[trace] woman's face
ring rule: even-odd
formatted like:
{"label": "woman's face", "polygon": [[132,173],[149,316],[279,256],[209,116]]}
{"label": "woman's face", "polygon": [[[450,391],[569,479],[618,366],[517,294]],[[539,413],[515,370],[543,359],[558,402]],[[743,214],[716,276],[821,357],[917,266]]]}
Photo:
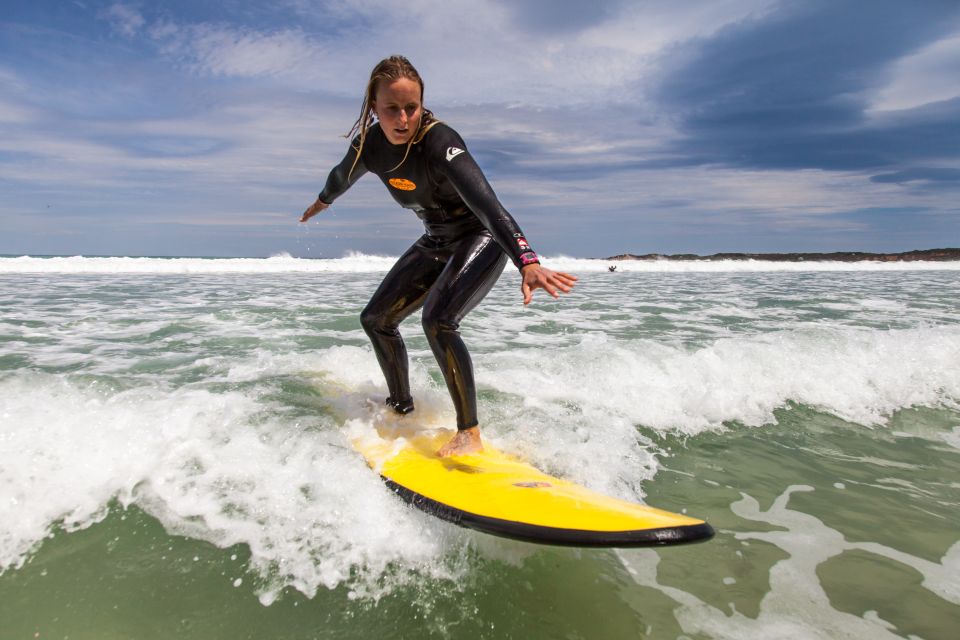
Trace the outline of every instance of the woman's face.
{"label": "woman's face", "polygon": [[420,85],[415,81],[407,78],[401,78],[389,83],[381,83],[377,90],[374,98],[373,109],[389,142],[393,144],[406,144],[418,130],[422,113]]}

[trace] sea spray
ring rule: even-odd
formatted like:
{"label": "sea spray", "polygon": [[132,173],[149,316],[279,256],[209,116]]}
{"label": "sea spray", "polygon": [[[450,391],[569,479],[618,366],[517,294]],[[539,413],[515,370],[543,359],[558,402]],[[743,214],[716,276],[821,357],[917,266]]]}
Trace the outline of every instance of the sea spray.
{"label": "sea spray", "polygon": [[[52,532],[93,528],[115,509],[142,508],[174,535],[249,550],[248,576],[231,574],[226,586],[254,590],[264,603],[276,602],[290,588],[307,595],[346,593],[370,600],[403,593],[455,593],[493,571],[520,571],[541,552],[506,547],[409,509],[388,492],[348,445],[351,427],[373,428],[368,404],[381,404],[387,389],[357,317],[383,271],[285,271],[289,257],[244,263],[245,273],[159,271],[170,261],[145,259],[148,272],[81,273],[87,259],[55,273],[0,273],[0,561],[6,575],[18,575]],[[927,460],[949,474],[949,455],[956,455],[960,285],[951,271],[722,272],[587,272],[573,294],[558,302],[540,295],[530,307],[520,305],[516,274],[508,272],[487,299],[464,321],[461,331],[475,359],[483,433],[497,447],[519,453],[545,469],[615,495],[677,510],[704,498],[696,513],[722,523],[731,501],[721,501],[730,484],[749,483],[753,492],[782,492],[784,487],[762,485],[790,472],[794,482],[843,492],[884,492],[930,516],[923,527],[935,530],[952,486],[949,476],[931,484],[921,465]],[[455,415],[416,316],[402,326],[410,354],[417,420],[430,427],[451,427]],[[865,540],[897,548],[867,514],[844,526]],[[832,453],[784,443],[785,433],[853,443]],[[710,468],[719,442],[745,454],[727,469]],[[955,535],[942,534],[929,554],[940,559],[956,541]],[[872,450],[890,440],[893,453],[912,452],[909,464]],[[724,574],[716,584],[736,589],[749,581],[745,575]],[[775,432],[775,455],[756,451]],[[819,478],[818,469],[832,463],[839,469]],[[671,486],[686,486],[688,492],[670,496]],[[713,550],[724,548],[722,526]]]}
{"label": "sea spray", "polygon": [[[136,273],[149,274],[258,273],[375,273],[388,271],[398,259],[394,256],[370,255],[350,250],[341,258],[300,258],[284,253],[265,258],[225,258],[50,256],[44,257],[30,256],[0,257],[0,273],[63,273],[86,274]],[[960,271],[960,261],[934,262],[879,262],[871,261],[849,262],[832,261],[812,262],[774,262],[747,260],[687,261],[651,260],[612,261],[601,259],[585,259],[559,255],[540,257],[544,264],[558,270],[599,273],[608,272],[610,266],[616,266],[616,273],[684,273],[837,272]]]}
{"label": "sea spray", "polygon": [[[349,582],[368,591],[397,563],[442,577],[451,571],[444,561],[443,536],[424,535],[424,528],[443,526],[405,508],[357,458],[329,416],[319,416],[307,424],[284,419],[284,411],[270,412],[270,401],[255,391],[211,393],[200,389],[137,388],[116,393],[101,393],[96,385],[76,385],[47,373],[0,380],[0,415],[3,419],[0,476],[5,498],[0,503],[0,571],[19,568],[39,543],[56,529],[71,531],[99,522],[115,500],[122,506],[134,504],[159,519],[171,533],[205,540],[225,548],[241,542],[250,548],[250,568],[260,574],[264,603],[272,600],[287,585],[307,594]],[[394,587],[404,581],[398,575],[390,582]]]}

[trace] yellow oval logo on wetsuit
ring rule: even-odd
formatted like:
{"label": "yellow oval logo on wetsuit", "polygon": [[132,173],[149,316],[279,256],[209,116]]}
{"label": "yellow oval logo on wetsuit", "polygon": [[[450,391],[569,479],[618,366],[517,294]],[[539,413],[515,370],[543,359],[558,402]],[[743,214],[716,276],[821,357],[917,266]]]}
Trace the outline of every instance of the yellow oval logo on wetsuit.
{"label": "yellow oval logo on wetsuit", "polygon": [[409,180],[401,178],[393,178],[388,181],[391,186],[397,189],[405,191],[412,191],[416,189],[416,184]]}

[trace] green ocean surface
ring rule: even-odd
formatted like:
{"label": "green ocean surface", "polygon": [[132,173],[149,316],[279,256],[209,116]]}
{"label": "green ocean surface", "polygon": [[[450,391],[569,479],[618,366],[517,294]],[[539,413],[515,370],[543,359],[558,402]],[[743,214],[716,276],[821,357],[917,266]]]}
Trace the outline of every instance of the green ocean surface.
{"label": "green ocean surface", "polygon": [[[0,638],[681,638],[954,638],[960,621],[960,289],[955,272],[811,273],[583,273],[576,294],[523,310],[510,273],[461,328],[475,358],[485,437],[548,470],[607,493],[707,519],[718,533],[707,543],[658,549],[607,550],[548,547],[501,539],[455,527],[401,504],[348,446],[347,432],[370,427],[364,402],[386,394],[356,317],[381,273],[5,274],[0,271]],[[449,426],[453,411],[418,325],[406,325],[419,418],[428,426]]]}

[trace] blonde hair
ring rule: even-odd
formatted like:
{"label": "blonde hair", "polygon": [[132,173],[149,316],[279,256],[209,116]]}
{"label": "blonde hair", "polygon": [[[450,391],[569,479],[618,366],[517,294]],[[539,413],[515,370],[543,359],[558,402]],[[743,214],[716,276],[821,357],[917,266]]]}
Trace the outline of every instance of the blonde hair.
{"label": "blonde hair", "polygon": [[392,82],[404,78],[417,82],[420,88],[421,100],[421,115],[418,129],[408,142],[403,159],[389,171],[394,171],[404,163],[413,144],[419,143],[430,128],[439,122],[430,111],[422,106],[424,87],[423,80],[408,59],[400,55],[394,55],[380,61],[371,72],[361,107],[360,115],[350,130],[344,137],[351,139],[359,133],[359,143],[355,145],[356,155],[348,179],[359,160],[369,129],[375,122],[373,107],[375,96],[381,82]]}

